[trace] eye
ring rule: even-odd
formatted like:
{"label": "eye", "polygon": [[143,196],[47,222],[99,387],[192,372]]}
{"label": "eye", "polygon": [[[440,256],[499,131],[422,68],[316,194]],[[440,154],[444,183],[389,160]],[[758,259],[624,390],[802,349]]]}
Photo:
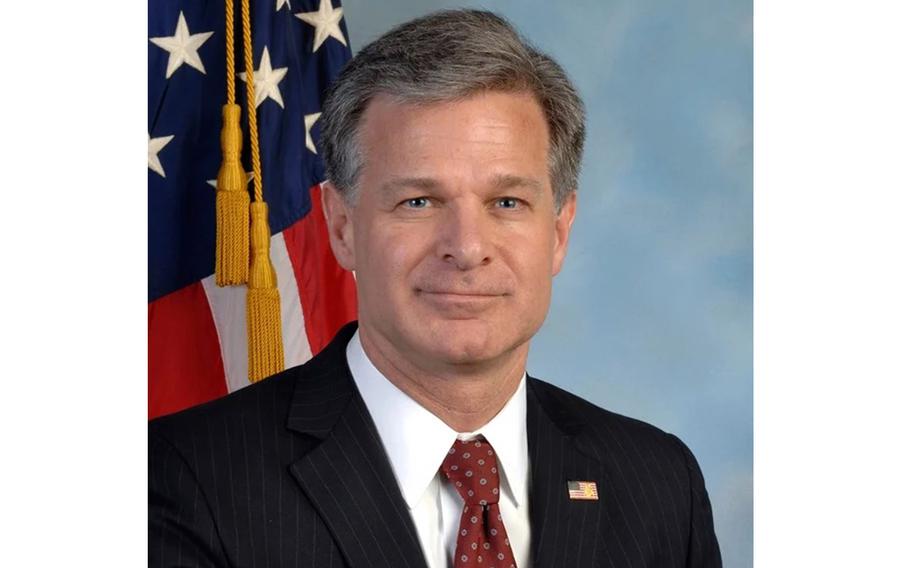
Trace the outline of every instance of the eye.
{"label": "eye", "polygon": [[426,197],[417,197],[405,200],[403,203],[407,208],[416,209],[422,209],[428,207],[430,203],[429,199]]}
{"label": "eye", "polygon": [[516,209],[519,207],[520,203],[518,199],[511,197],[504,197],[496,199],[496,206],[505,209]]}

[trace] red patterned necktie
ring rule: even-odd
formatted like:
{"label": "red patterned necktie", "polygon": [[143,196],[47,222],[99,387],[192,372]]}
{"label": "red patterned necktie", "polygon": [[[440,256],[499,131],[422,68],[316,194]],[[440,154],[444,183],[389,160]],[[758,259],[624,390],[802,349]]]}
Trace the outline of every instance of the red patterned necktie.
{"label": "red patterned necktie", "polygon": [[461,518],[454,557],[454,567],[515,568],[516,564],[508,539],[499,506],[500,488],[498,463],[492,447],[482,436],[475,440],[467,441],[456,440],[442,464],[441,471],[454,486],[465,502]]}

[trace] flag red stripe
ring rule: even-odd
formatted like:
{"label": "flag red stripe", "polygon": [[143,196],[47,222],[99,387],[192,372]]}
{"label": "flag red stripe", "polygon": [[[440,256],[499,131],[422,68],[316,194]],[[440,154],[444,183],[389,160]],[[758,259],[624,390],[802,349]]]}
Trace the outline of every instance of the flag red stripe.
{"label": "flag red stripe", "polygon": [[297,282],[309,345],[314,356],[328,344],[342,325],[356,318],[356,289],[352,274],[339,266],[329,245],[327,229],[321,205],[321,188],[318,184],[310,189],[312,209],[305,217],[283,232],[288,252]]}
{"label": "flag red stripe", "polygon": [[149,342],[148,412],[149,419],[181,410],[227,394],[227,388],[218,337],[208,300],[201,283],[197,282],[151,302],[148,306]]}

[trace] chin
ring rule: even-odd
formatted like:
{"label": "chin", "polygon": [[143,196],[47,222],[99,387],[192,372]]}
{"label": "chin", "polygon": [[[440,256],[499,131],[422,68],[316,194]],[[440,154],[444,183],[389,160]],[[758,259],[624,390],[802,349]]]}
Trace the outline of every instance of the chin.
{"label": "chin", "polygon": [[423,351],[435,359],[451,364],[468,364],[487,360],[498,355],[496,346],[490,338],[494,337],[486,323],[475,321],[453,321],[439,321],[429,325],[423,325],[421,330],[412,336],[416,343],[421,346]]}
{"label": "chin", "polygon": [[452,365],[468,365],[482,363],[490,360],[501,354],[489,346],[478,344],[475,342],[453,342],[441,347],[440,359]]}
{"label": "chin", "polygon": [[501,357],[521,345],[524,341],[516,337],[510,340],[511,334],[499,331],[488,322],[470,321],[462,320],[441,322],[422,338],[433,357],[452,365],[469,365],[489,362]]}

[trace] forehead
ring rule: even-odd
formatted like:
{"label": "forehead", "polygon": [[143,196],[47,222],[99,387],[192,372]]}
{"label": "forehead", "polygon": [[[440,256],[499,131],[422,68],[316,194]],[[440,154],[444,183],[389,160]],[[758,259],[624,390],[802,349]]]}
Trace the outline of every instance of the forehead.
{"label": "forehead", "polygon": [[480,93],[452,101],[425,103],[402,102],[389,95],[380,95],[371,100],[362,118],[359,133],[364,171],[372,176],[382,172],[414,174],[396,170],[424,167],[428,169],[458,167],[474,171],[487,170],[496,175],[510,174],[531,175],[547,172],[548,129],[542,108],[532,94],[493,91]]}
{"label": "forehead", "polygon": [[[548,129],[543,109],[531,93],[490,91],[477,93],[467,97],[450,101],[432,102],[404,102],[386,94],[381,94],[371,99],[361,120],[360,134],[362,141],[368,143],[383,142],[387,144],[397,142],[408,142],[422,136],[445,134],[452,142],[461,141],[507,141],[512,142],[525,141],[548,146]],[[393,135],[407,133],[409,138],[400,138]]]}

